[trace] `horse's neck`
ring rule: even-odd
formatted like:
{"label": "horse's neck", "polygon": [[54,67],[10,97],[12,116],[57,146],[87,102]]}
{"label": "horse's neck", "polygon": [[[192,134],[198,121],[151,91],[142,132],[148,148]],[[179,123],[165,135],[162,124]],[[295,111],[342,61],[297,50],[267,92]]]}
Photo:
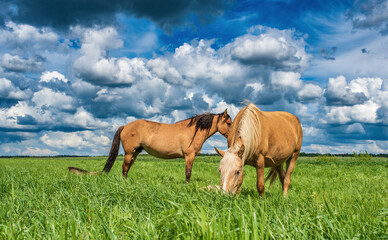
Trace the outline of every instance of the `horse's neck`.
{"label": "horse's neck", "polygon": [[218,131],[217,126],[218,119],[215,117],[213,120],[213,122],[211,128],[208,130],[200,130],[197,132],[197,136],[200,132],[202,133],[201,136],[203,136],[203,140],[202,138],[201,140],[205,141],[210,137],[216,133]]}
{"label": "horse's neck", "polygon": [[216,133],[218,131],[217,126],[217,119],[215,118],[214,117],[212,125],[210,129],[207,133],[206,135],[206,139],[210,137]]}

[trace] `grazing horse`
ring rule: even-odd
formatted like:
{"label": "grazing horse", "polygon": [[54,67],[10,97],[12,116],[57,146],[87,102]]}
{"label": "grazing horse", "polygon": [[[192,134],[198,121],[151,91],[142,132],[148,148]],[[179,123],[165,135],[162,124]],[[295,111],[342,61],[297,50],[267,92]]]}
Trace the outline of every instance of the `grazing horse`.
{"label": "grazing horse", "polygon": [[[271,179],[271,185],[278,174],[282,185],[284,197],[286,196],[290,183],[293,170],[301,149],[303,136],[301,125],[297,117],[287,112],[267,112],[259,110],[254,104],[250,103],[239,112],[234,121],[231,127],[228,138],[228,150],[225,152],[216,148],[216,151],[223,157],[220,163],[219,170],[221,174],[221,188],[225,191],[234,194],[240,191],[243,180],[243,165],[250,165],[256,168],[257,172],[257,190],[262,197],[264,193],[264,167],[272,167],[265,180]],[[285,172],[283,166],[286,161],[286,170]]]}
{"label": "grazing horse", "polygon": [[[144,120],[137,120],[126,125],[119,127],[115,134],[112,144],[109,156],[102,172],[108,173],[111,169],[115,161],[119,151],[120,140],[121,141],[125,154],[122,170],[125,179],[129,170],[140,152],[144,150],[153,156],[164,159],[185,158],[186,172],[186,181],[189,182],[190,180],[194,158],[199,154],[203,144],[207,139],[218,131],[227,138],[232,121],[226,110],[222,113],[218,114],[204,113],[206,114],[196,115],[191,118],[172,124],[166,124]],[[69,167],[69,171],[77,173],[81,173],[98,174],[98,172],[90,172],[77,168]]]}

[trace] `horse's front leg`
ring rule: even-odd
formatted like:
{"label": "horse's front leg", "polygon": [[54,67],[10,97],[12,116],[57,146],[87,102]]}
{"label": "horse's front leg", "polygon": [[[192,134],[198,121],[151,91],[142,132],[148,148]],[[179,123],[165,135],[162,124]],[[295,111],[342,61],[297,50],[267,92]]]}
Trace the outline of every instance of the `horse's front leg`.
{"label": "horse's front leg", "polygon": [[127,174],[129,170],[135,161],[138,155],[142,150],[142,147],[140,147],[132,151],[125,154],[124,158],[123,167],[122,165],[123,170],[122,172],[125,179],[127,178]]}
{"label": "horse's front leg", "polygon": [[195,158],[195,154],[193,153],[188,153],[190,154],[185,154],[185,170],[186,178],[186,182],[190,182],[191,175],[193,163]]}
{"label": "horse's front leg", "polygon": [[262,197],[264,194],[265,187],[264,184],[264,175],[265,163],[264,156],[260,154],[257,161],[256,165],[257,175],[257,190]]}

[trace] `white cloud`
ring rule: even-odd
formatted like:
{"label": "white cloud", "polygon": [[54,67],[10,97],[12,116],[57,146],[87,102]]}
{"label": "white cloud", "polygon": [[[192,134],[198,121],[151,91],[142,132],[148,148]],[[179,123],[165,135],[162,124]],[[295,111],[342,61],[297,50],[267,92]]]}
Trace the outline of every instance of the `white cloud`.
{"label": "white cloud", "polygon": [[58,155],[59,153],[46,148],[47,149],[43,149],[36,147],[31,147],[27,146],[25,151],[22,152],[21,155],[28,156],[51,156]]}
{"label": "white cloud", "polygon": [[74,61],[73,67],[87,80],[98,85],[116,85],[125,84],[127,85],[144,78],[150,78],[151,75],[145,65],[145,61],[143,59],[137,58],[130,59],[125,57],[119,58],[109,58],[108,53],[109,50],[117,49],[123,47],[123,41],[119,37],[118,32],[112,27],[108,27],[101,29],[90,29],[86,30],[83,36],[80,52],[82,55]]}
{"label": "white cloud", "polygon": [[53,132],[55,133],[50,134],[50,137],[48,134],[44,134],[40,139],[43,143],[51,147],[60,148],[65,148],[70,147],[74,148],[79,147],[77,148],[82,148],[82,146],[91,146],[88,142],[84,141],[84,139],[80,136],[73,132],[74,133],[57,132]]}
{"label": "white cloud", "polygon": [[202,40],[197,41],[191,44],[185,43],[181,46],[175,49],[175,52],[172,59],[170,60],[173,65],[179,72],[183,76],[193,84],[209,84],[221,87],[226,84],[231,85],[237,83],[245,73],[244,67],[237,62],[231,61],[217,53],[211,46],[214,42],[213,40]]}
{"label": "white cloud", "polygon": [[32,100],[37,106],[41,108],[44,106],[51,106],[57,108],[55,109],[68,110],[73,109],[73,103],[74,101],[72,97],[68,96],[64,93],[60,92],[56,92],[48,88],[44,88],[39,91],[34,93]]}
{"label": "white cloud", "polygon": [[174,67],[170,66],[170,62],[166,59],[160,58],[155,58],[157,59],[152,59],[147,62],[147,67],[149,67],[151,72],[152,72],[158,77],[164,80],[169,83],[173,84],[177,84],[188,85],[188,83],[182,79],[182,77],[178,71]]}
{"label": "white cloud", "polygon": [[376,112],[379,107],[377,104],[372,101],[368,101],[363,104],[359,104],[351,106],[347,106],[335,107],[329,108],[326,115],[324,119],[322,119],[322,123],[335,124],[345,124],[353,122],[370,123],[377,123],[377,112]]}
{"label": "white cloud", "polygon": [[323,134],[323,133],[322,129],[317,128],[313,126],[308,126],[302,125],[303,132],[303,136],[306,137],[313,137],[322,136]]}
{"label": "white cloud", "polygon": [[370,153],[381,154],[386,153],[384,154],[388,153],[388,141],[378,141],[368,140],[366,141],[359,141],[356,143],[349,144],[343,143],[339,145],[332,145],[316,144],[312,144],[308,146],[303,146],[301,151],[306,152],[310,152],[323,154],[330,153],[334,154],[339,153],[351,153],[355,152],[358,153],[366,151]]}
{"label": "white cloud", "polygon": [[53,72],[48,71],[44,71],[46,72],[43,72],[40,78],[40,82],[53,82],[57,81],[68,82],[68,81],[64,75],[56,71],[51,71]]}
{"label": "white cloud", "polygon": [[303,37],[301,37],[293,30],[280,30],[259,25],[251,28],[248,34],[239,37],[229,44],[225,46],[224,50],[229,53],[231,57],[247,64],[258,64],[265,65],[276,70],[281,69],[287,71],[300,71],[306,67],[310,56],[304,51],[305,43]]}
{"label": "white cloud", "polygon": [[81,127],[86,129],[101,128],[108,127],[108,123],[95,118],[90,112],[86,111],[83,107],[79,107],[74,115],[67,115],[62,119],[63,123],[65,123],[70,126],[74,126]]}
{"label": "white cloud", "polygon": [[91,131],[75,132],[68,133],[66,132],[56,132],[48,132],[39,138],[46,145],[55,148],[59,149],[70,148],[75,148],[80,149],[94,147],[105,147],[109,146],[110,142],[109,138],[103,135],[97,135]]}
{"label": "white cloud", "polygon": [[364,128],[363,127],[360,123],[355,123],[353,124],[352,124],[346,127],[345,132],[348,133],[355,133],[364,134],[366,133]]}
{"label": "white cloud", "polygon": [[[116,30],[111,28],[89,30],[83,34],[82,46],[79,51],[80,57],[75,60],[73,66],[83,79],[95,85],[110,86],[128,86],[132,89],[137,89],[141,92],[149,92],[154,89],[153,83],[159,84],[164,83],[163,89],[167,90],[163,100],[160,93],[150,97],[152,101],[145,96],[141,96],[153,104],[144,108],[147,114],[158,113],[161,106],[166,105],[178,107],[179,97],[186,95],[188,91],[198,92],[199,88],[202,95],[207,97],[204,103],[213,104],[209,97],[216,94],[228,103],[241,101],[248,96],[251,100],[269,104],[282,98],[281,91],[276,95],[269,94],[272,90],[280,88],[284,89],[292,87],[294,91],[288,91],[296,98],[297,92],[303,85],[300,72],[307,66],[309,56],[304,49],[306,42],[292,30],[279,30],[261,27],[261,33],[257,34],[253,31],[236,39],[217,50],[211,46],[215,40],[194,40],[189,43],[185,43],[175,49],[174,53],[147,60],[142,58],[108,57],[108,50],[123,47]],[[244,62],[241,55],[249,48],[253,48],[255,58],[266,58],[273,55],[272,60],[262,64]],[[97,101],[108,102],[112,100],[112,88],[99,92],[93,100]],[[181,101],[179,105],[188,107],[188,101]],[[271,47],[271,49],[256,49],[261,45]],[[313,102],[316,98],[310,96],[309,100]],[[171,93],[175,95],[175,100],[172,100]],[[273,57],[274,52],[279,55]],[[245,43],[241,47],[239,43]],[[281,53],[276,52],[281,49]]]}
{"label": "white cloud", "polygon": [[175,110],[171,112],[172,117],[174,118],[174,122],[177,122],[187,118],[185,113],[181,111]]}
{"label": "white cloud", "polygon": [[118,100],[119,100],[123,97],[112,94],[112,92],[107,92],[109,91],[105,88],[103,88],[97,92],[97,97],[92,101],[101,102],[112,102],[117,99]]}
{"label": "white cloud", "polygon": [[271,81],[274,86],[277,87],[285,89],[291,89],[289,88],[298,89],[302,86],[303,83],[300,79],[301,76],[300,73],[295,72],[291,72],[275,71],[277,72],[272,72],[271,77]]}
{"label": "white cloud", "polygon": [[381,78],[358,78],[353,80],[349,83],[349,87],[352,92],[360,92],[364,93],[367,98],[370,98],[376,94],[381,90],[383,81]]}
{"label": "white cloud", "polygon": [[34,117],[39,115],[34,108],[30,107],[25,101],[19,101],[17,104],[9,108],[4,108],[0,109],[0,126],[4,128],[17,129],[21,129],[28,128],[30,127],[22,126],[17,124],[17,118],[18,116],[22,116],[29,115]]}
{"label": "white cloud", "polygon": [[344,124],[355,122],[366,123],[376,123],[381,122],[385,123],[385,113],[387,105],[386,102],[388,99],[388,91],[383,89],[384,80],[380,78],[357,78],[348,82],[344,76],[339,76],[336,78],[330,78],[326,94],[327,100],[329,104],[326,108],[326,115],[322,121],[323,123]]}
{"label": "white cloud", "polygon": [[13,83],[9,80],[5,78],[0,78],[0,98],[3,99],[24,99],[28,98],[29,95],[31,95],[31,91],[29,90],[23,91],[19,88],[13,85]]}
{"label": "white cloud", "polygon": [[4,29],[0,29],[0,44],[5,44],[15,46],[21,48],[48,49],[47,48],[55,46],[58,42],[59,36],[48,28],[37,28],[30,25],[24,24],[18,24],[11,22],[7,22]]}
{"label": "white cloud", "polygon": [[227,103],[223,101],[219,101],[216,106],[212,109],[212,112],[217,113],[221,113],[225,111],[226,108],[228,110],[228,114],[230,115],[233,120],[240,110],[240,109],[233,104],[227,104]]}
{"label": "white cloud", "polygon": [[309,84],[304,84],[303,86],[297,94],[300,100],[304,100],[317,99],[321,97],[322,95],[322,90],[319,86],[314,84],[308,83]]}

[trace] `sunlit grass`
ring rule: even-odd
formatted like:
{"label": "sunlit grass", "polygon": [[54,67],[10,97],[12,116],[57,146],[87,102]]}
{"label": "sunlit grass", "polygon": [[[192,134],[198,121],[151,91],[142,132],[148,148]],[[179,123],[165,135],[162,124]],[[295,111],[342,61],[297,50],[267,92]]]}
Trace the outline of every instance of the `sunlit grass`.
{"label": "sunlit grass", "polygon": [[256,174],[254,168],[247,166],[244,170],[244,182],[240,195],[233,197],[216,192],[202,190],[206,186],[220,183],[219,174],[217,170],[219,157],[197,157],[194,164],[191,184],[185,183],[184,168],[184,160],[161,160],[148,156],[140,155],[130,171],[127,180],[123,180],[121,172],[122,157],[119,158],[108,175],[90,176],[79,176],[66,172],[69,165],[93,171],[102,170],[106,157],[84,158],[0,158],[0,239],[107,239],[172,239],[324,239],[376,239],[388,237],[388,160],[384,158],[374,158],[370,161],[360,161],[351,157],[347,158],[336,157],[336,161],[314,158],[299,158],[292,179],[288,198],[283,198],[280,183],[276,182],[270,189],[267,184],[265,197],[261,198],[256,191]]}

